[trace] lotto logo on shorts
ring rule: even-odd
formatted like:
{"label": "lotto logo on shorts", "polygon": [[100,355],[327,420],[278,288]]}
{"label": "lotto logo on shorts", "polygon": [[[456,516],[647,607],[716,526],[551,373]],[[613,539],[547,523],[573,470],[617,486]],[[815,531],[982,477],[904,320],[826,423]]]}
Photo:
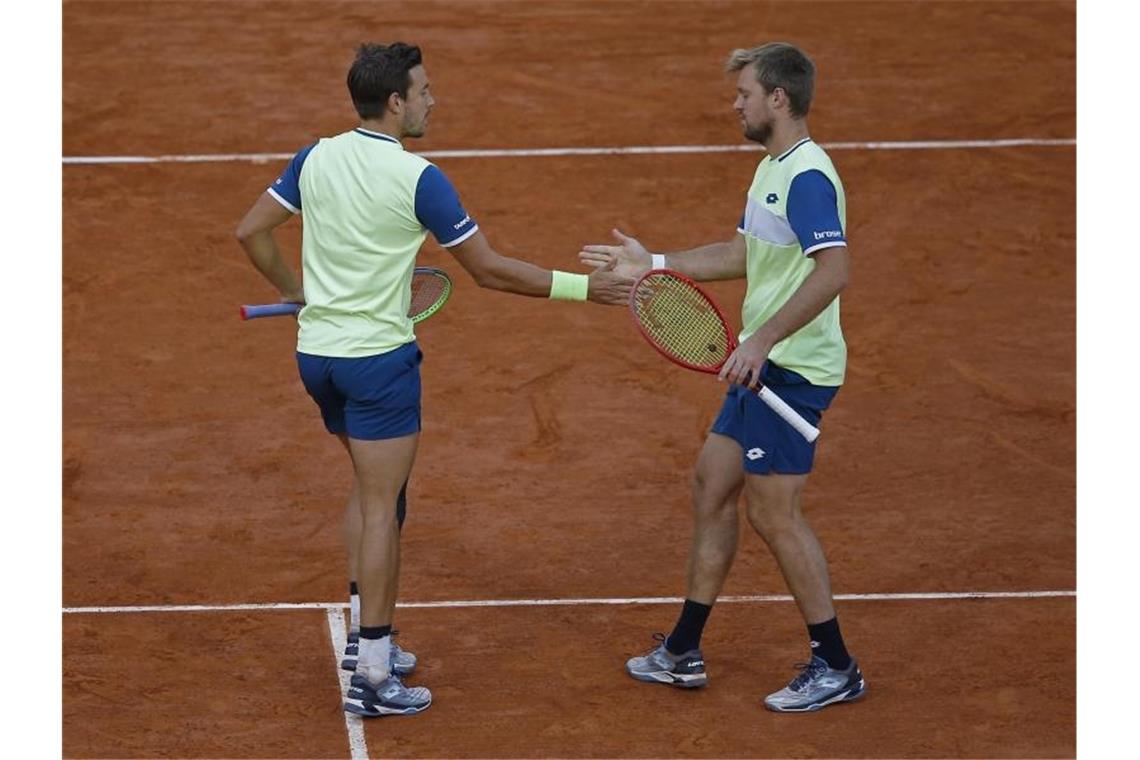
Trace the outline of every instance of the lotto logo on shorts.
{"label": "lotto logo on shorts", "polygon": [[764,457],[766,453],[765,451],[759,448],[753,448],[746,452],[747,459],[754,461]]}

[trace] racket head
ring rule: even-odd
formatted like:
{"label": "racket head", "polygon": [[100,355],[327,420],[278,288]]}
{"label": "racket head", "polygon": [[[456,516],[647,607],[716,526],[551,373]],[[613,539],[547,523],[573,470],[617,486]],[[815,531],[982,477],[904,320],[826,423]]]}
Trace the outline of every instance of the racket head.
{"label": "racket head", "polygon": [[441,308],[450,296],[452,289],[452,282],[447,274],[442,270],[431,267],[415,267],[411,282],[411,297],[409,305],[408,315],[413,323],[417,323],[431,316]]}
{"label": "racket head", "polygon": [[653,269],[642,275],[632,288],[629,303],[632,318],[642,336],[659,352],[672,361],[689,369],[716,374],[736,347],[736,341],[723,314],[708,294],[689,278],[673,270]]}

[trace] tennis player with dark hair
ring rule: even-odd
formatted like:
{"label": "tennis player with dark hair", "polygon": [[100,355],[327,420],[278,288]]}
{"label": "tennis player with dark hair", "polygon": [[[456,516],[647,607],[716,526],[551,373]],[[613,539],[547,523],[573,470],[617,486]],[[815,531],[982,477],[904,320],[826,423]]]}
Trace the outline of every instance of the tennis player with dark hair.
{"label": "tennis player with dark hair", "polygon": [[699,640],[732,564],[738,546],[738,499],[744,492],[748,521],[770,548],[807,624],[811,657],[788,686],[765,697],[764,706],[779,712],[802,712],[861,697],[866,687],[861,671],[845,647],[834,609],[826,561],[820,543],[802,513],[801,498],[816,449],[753,392],[762,383],[815,426],[845,379],[846,347],[839,320],[839,295],[850,277],[844,188],[828,156],[809,136],[806,119],[812,100],[815,69],[810,59],[792,44],[772,43],[749,50],[734,50],[725,68],[738,76],[735,104],[745,137],[763,145],[768,153],[755,172],[739,227],[730,240],[676,253],[651,254],[635,239],[613,230],[621,245],[585,245],[579,257],[588,264],[635,276],[652,269],[670,268],[696,280],[748,279],[740,341],[719,374],[732,384],[698,458],[693,485],[694,530],[688,566],[686,598],[672,633],[648,654],[628,660],[626,669],[635,679],[687,688],[703,686],[709,681]]}
{"label": "tennis player with dark hair", "polygon": [[[359,650],[344,709],[365,716],[417,713],[431,705],[427,688],[406,688],[401,679],[415,667],[415,658],[392,643],[391,631],[400,561],[398,505],[415,457],[421,425],[420,353],[407,311],[415,258],[429,230],[483,288],[537,297],[624,305],[633,280],[600,267],[588,276],[544,269],[497,253],[462,205],[449,179],[429,161],[405,150],[400,140],[422,136],[435,103],[418,46],[362,44],[348,73],[347,86],[360,119],[358,128],[316,142],[299,151],[272,186],[258,198],[237,229],[237,237],[256,268],[279,290],[283,301],[305,304],[298,314],[297,364],[304,386],[319,407],[326,429],[339,437],[351,459],[355,474],[344,521],[353,591],[359,588]],[[303,285],[283,261],[272,231],[297,213],[304,215],[302,253]]]}

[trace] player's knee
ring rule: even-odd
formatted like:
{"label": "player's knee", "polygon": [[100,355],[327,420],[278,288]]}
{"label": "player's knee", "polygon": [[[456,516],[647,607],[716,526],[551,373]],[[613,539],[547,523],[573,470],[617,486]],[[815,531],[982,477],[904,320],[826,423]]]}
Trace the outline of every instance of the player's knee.
{"label": "player's knee", "polygon": [[715,479],[710,477],[698,467],[694,474],[692,482],[692,495],[694,504],[698,512],[707,511],[719,511],[723,508],[726,497],[727,488]]}
{"label": "player's knee", "polygon": [[364,503],[362,511],[362,529],[367,532],[393,530],[398,530],[399,526],[396,507],[395,503],[387,503],[377,502],[372,504]]}
{"label": "player's knee", "polygon": [[758,498],[754,495],[749,496],[747,510],[747,516],[750,523],[756,531],[766,538],[778,535],[783,532],[792,530],[798,518],[794,503],[783,500],[770,498]]}

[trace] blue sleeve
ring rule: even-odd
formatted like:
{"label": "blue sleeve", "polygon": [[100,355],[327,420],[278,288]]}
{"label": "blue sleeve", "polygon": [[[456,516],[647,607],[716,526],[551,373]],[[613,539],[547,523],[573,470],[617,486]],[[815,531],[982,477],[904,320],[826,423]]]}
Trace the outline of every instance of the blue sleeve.
{"label": "blue sleeve", "polygon": [[300,150],[293,158],[282,173],[267,190],[277,201],[294,213],[299,213],[302,207],[302,203],[299,182],[302,167],[311,150],[315,147],[316,142]]}
{"label": "blue sleeve", "polygon": [[846,245],[845,233],[839,217],[836,191],[831,181],[819,170],[809,170],[798,175],[792,180],[786,205],[787,220],[798,238],[805,256],[825,248]]}
{"label": "blue sleeve", "polygon": [[430,231],[441,246],[448,247],[455,245],[465,240],[477,231],[478,226],[462,207],[459,197],[450,181],[436,165],[429,165],[421,174],[417,184],[415,196],[415,213],[417,218],[424,227]]}

